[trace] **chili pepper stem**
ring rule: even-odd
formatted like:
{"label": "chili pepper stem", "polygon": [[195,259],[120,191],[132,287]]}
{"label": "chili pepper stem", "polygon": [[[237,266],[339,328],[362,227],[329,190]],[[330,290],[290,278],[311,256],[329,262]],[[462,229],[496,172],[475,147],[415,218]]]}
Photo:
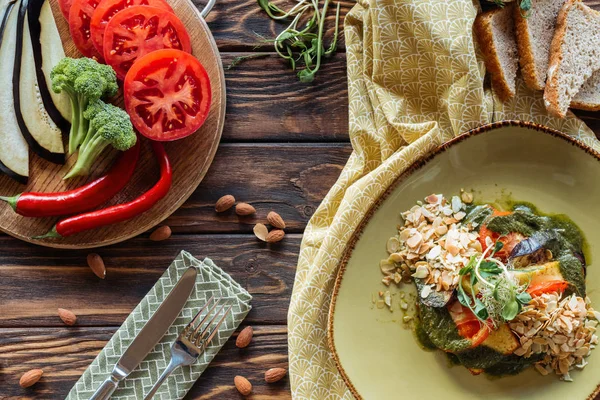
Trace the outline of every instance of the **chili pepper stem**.
{"label": "chili pepper stem", "polygon": [[17,208],[17,203],[20,196],[21,195],[17,195],[15,196],[10,197],[4,196],[0,196],[0,200],[8,203],[15,212]]}
{"label": "chili pepper stem", "polygon": [[40,240],[49,238],[53,239],[54,238],[62,238],[62,235],[59,234],[56,229],[56,226],[54,226],[51,230],[46,233],[47,234],[32,237],[30,238],[36,240]]}

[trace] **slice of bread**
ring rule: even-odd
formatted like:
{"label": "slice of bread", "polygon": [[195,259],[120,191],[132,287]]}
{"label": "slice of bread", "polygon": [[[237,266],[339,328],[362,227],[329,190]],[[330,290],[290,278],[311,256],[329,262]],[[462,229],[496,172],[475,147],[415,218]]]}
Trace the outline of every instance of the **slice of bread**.
{"label": "slice of bread", "polygon": [[518,7],[514,7],[516,34],[520,64],[523,78],[527,86],[532,89],[539,90],[543,90],[545,86],[549,60],[550,48],[554,34],[558,15],[566,0],[531,0],[531,8],[528,14],[524,15],[522,10]]}
{"label": "slice of bread", "polygon": [[597,70],[584,84],[572,101],[570,107],[576,109],[592,111],[600,111],[600,70]]}
{"label": "slice of bread", "polygon": [[567,0],[559,13],[556,31],[551,46],[548,74],[544,96],[546,108],[553,115],[561,117],[565,116],[571,102],[585,83],[600,66],[600,12],[594,10],[577,0]]}
{"label": "slice of bread", "polygon": [[492,83],[494,90],[500,99],[504,101],[514,96],[516,84],[515,80],[518,66],[518,58],[516,42],[514,30],[513,9],[513,5],[506,5],[502,8],[494,9],[478,15],[475,21],[474,28],[481,50],[485,58],[485,64],[492,77]]}

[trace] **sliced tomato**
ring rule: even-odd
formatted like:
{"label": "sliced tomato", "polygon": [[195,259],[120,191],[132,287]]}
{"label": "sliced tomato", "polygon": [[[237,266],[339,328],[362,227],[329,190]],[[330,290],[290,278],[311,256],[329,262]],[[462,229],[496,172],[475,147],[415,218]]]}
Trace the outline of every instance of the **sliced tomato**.
{"label": "sliced tomato", "polygon": [[[507,260],[515,246],[520,242],[525,239],[525,236],[517,232],[511,232],[506,235],[501,235],[488,229],[486,225],[482,224],[479,233],[479,240],[482,246],[484,252],[487,248],[487,238],[491,238],[493,245],[498,241],[503,243],[503,248],[496,253],[496,257],[503,261]],[[492,216],[504,216],[512,214],[512,212],[494,210]]]}
{"label": "sliced tomato", "polygon": [[151,139],[161,141],[169,141],[183,138],[197,131],[204,122],[209,112],[211,101],[211,88],[208,74],[200,62],[191,54],[178,50],[166,49],[153,52],[137,60],[127,74],[124,83],[124,93],[125,107],[131,118],[133,124],[140,133]]}
{"label": "sliced tomato", "polygon": [[72,0],[58,0],[60,10],[63,15],[68,22],[69,19],[69,14],[72,3]]}
{"label": "sliced tomato", "polygon": [[102,61],[103,57],[95,48],[91,40],[90,21],[94,11],[101,0],[73,0],[69,13],[69,23],[70,33],[74,43],[77,48],[84,56],[97,59],[98,61]]}
{"label": "sliced tomato", "polygon": [[565,291],[568,286],[568,282],[561,280],[552,280],[530,285],[527,289],[527,291],[532,297],[539,296],[546,293],[552,293],[556,292],[561,293]]}
{"label": "sliced tomato", "polygon": [[133,6],[120,11],[110,20],[106,26],[103,45],[106,63],[111,65],[120,79],[124,79],[129,69],[137,59],[156,50],[165,49],[176,49],[191,53],[191,43],[189,35],[183,23],[172,13],[160,8],[147,6]]}
{"label": "sliced tomato", "polygon": [[478,319],[469,308],[465,307],[456,300],[447,306],[451,316],[457,328],[459,335],[471,341],[472,347],[477,347],[486,340],[490,333],[490,328]]}
{"label": "sliced tomato", "polygon": [[[94,12],[90,24],[91,36],[93,44],[100,54],[104,54],[103,49],[103,40],[106,26],[115,14],[126,8],[138,5],[146,5],[159,8],[173,13],[174,12],[170,5],[164,0],[101,0]],[[60,0],[64,2],[68,0]]]}

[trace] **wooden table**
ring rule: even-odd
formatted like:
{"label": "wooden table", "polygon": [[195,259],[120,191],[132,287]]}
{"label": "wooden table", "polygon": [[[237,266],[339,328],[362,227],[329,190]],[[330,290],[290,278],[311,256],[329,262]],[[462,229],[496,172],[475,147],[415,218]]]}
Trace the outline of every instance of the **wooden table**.
{"label": "wooden table", "polygon": [[[344,41],[342,37],[337,55],[326,62],[312,84],[301,84],[277,57],[251,60],[226,72],[227,94],[227,117],[221,145],[208,175],[185,205],[165,222],[175,231],[173,237],[161,243],[150,242],[147,233],[124,243],[97,250],[107,264],[107,277],[103,281],[96,278],[86,265],[87,251],[66,251],[40,248],[0,234],[0,399],[62,399],[130,312],[153,285],[180,250],[185,249],[198,257],[209,256],[254,296],[253,309],[244,323],[255,328],[253,344],[243,351],[234,347],[235,336],[228,342],[186,398],[191,399],[240,399],[233,385],[233,377],[241,374],[254,383],[254,399],[286,399],[291,397],[288,378],[274,385],[264,384],[264,370],[274,367],[287,367],[286,315],[291,295],[302,232],[308,220],[339,174],[351,151],[347,131],[347,91]],[[280,28],[259,9],[255,0],[219,0],[208,19],[226,66],[237,56],[272,50],[256,34],[272,37]],[[270,209],[279,212],[287,223],[287,235],[281,243],[269,246],[257,241],[252,232],[253,223],[264,220]],[[256,218],[239,218],[232,212],[216,215],[213,204],[223,194],[233,194],[238,200],[251,203],[258,211]],[[32,388],[22,390],[17,383],[21,374],[32,368],[44,368],[44,378]],[[55,313],[58,307],[72,309],[78,316],[77,327],[65,327]],[[595,130],[600,133],[600,124],[593,113],[581,114]],[[342,0],[342,16],[348,12],[354,2]]]}
{"label": "wooden table", "polygon": [[[271,367],[287,367],[287,315],[301,238],[305,225],[339,174],[351,151],[347,131],[347,91],[344,47],[342,38],[339,54],[325,63],[314,84],[301,84],[287,66],[276,57],[250,60],[226,72],[227,96],[227,116],[221,144],[207,176],[185,205],[165,222],[175,233],[168,241],[157,243],[148,240],[148,233],[124,243],[96,250],[107,264],[106,280],[99,280],[86,265],[87,251],[64,251],[32,246],[0,233],[0,399],[62,399],[127,316],[155,283],[174,257],[184,248],[197,257],[210,257],[253,295],[253,309],[243,324],[254,326],[255,336],[251,346],[243,350],[235,348],[235,336],[229,341],[185,399],[241,399],[233,385],[234,375],[244,375],[254,384],[254,399],[285,399],[291,397],[288,378],[272,386],[264,383],[264,372]],[[219,0],[207,19],[220,49],[225,67],[238,55],[273,51],[254,32],[271,38],[282,27],[272,22],[259,8],[255,0]],[[251,228],[271,210],[277,211],[287,222],[287,235],[281,243],[268,246],[255,238]],[[258,210],[256,217],[238,218],[233,211],[218,215],[213,211],[216,200],[224,194],[233,194],[238,200],[250,203]],[[22,389],[18,384],[20,376],[30,368],[43,368],[45,377],[32,388]],[[57,307],[72,309],[78,316],[77,327],[66,327],[57,316]],[[344,15],[351,7],[352,2],[343,2]]]}

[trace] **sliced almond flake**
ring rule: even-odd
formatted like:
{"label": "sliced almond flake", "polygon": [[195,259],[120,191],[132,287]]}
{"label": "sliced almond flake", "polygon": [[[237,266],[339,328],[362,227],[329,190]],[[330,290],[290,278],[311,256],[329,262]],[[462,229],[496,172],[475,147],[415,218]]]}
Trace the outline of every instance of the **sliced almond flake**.
{"label": "sliced almond flake", "polygon": [[432,290],[432,287],[428,285],[424,285],[422,289],[420,294],[421,298],[425,299],[426,298],[429,296]]}

